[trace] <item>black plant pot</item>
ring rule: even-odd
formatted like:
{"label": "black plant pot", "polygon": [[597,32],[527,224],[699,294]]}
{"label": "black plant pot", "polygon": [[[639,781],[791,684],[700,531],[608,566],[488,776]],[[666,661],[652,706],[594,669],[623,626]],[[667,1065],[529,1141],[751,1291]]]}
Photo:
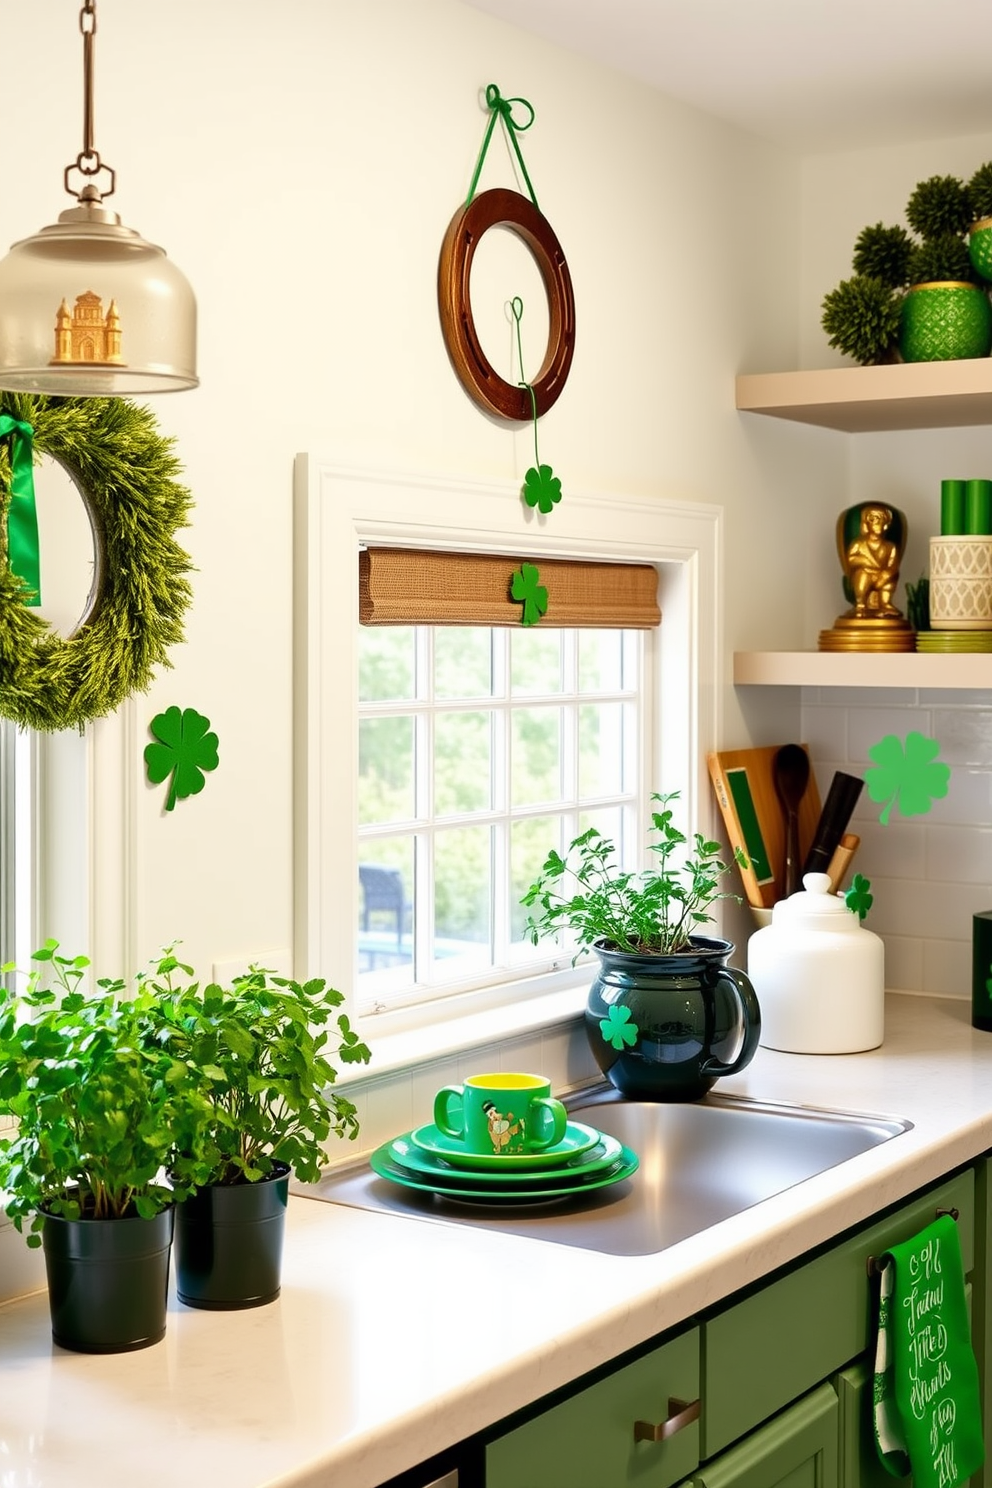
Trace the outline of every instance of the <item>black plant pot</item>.
{"label": "black plant pot", "polygon": [[279,1296],[289,1176],[289,1166],[279,1163],[267,1177],[255,1183],[207,1186],[176,1206],[175,1246],[177,1293],[181,1302],[194,1308],[224,1310],[248,1308],[269,1303]]}
{"label": "black plant pot", "polygon": [[170,1249],[173,1231],[173,1211],[170,1207],[151,1219],[132,1218],[71,1220],[46,1214],[42,1234],[48,1284],[53,1339],[61,1347],[79,1352],[104,1353],[135,1350],[158,1343],[165,1335]]}

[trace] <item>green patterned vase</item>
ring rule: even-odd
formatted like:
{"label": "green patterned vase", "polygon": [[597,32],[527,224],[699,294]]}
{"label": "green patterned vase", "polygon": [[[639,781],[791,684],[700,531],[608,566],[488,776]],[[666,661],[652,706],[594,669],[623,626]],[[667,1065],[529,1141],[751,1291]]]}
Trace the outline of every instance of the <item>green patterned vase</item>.
{"label": "green patterned vase", "polygon": [[992,309],[987,292],[978,286],[959,281],[940,281],[911,286],[902,303],[899,347],[905,362],[952,360],[987,356],[992,346]]}
{"label": "green patterned vase", "polygon": [[985,281],[992,281],[992,217],[985,217],[972,224],[969,233],[969,255],[974,269]]}

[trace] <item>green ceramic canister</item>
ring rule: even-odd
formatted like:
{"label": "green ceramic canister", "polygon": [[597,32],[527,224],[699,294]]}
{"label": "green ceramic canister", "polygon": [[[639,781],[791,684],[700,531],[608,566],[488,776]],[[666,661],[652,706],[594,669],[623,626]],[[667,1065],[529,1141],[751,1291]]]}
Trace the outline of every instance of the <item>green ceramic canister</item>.
{"label": "green ceramic canister", "polygon": [[969,535],[992,535],[992,480],[984,479],[972,479],[967,481],[965,500],[965,521],[964,534]]}
{"label": "green ceramic canister", "polygon": [[902,301],[899,346],[904,361],[913,362],[964,359],[987,356],[992,346],[992,305],[984,288],[961,281],[936,281],[911,286]]}
{"label": "green ceramic canister", "polygon": [[972,1002],[972,1027],[992,1032],[992,910],[973,914]]}
{"label": "green ceramic canister", "polygon": [[966,516],[966,497],[967,481],[954,479],[941,481],[940,536],[957,536],[966,534],[965,520]]}

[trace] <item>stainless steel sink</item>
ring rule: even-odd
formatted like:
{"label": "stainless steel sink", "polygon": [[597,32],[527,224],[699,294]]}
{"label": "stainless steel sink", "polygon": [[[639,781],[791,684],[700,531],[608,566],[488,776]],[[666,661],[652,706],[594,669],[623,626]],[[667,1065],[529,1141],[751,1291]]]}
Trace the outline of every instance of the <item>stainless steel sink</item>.
{"label": "stainless steel sink", "polygon": [[613,1135],[638,1155],[641,1165],[632,1178],[580,1197],[521,1207],[462,1202],[399,1187],[374,1175],[366,1164],[330,1174],[306,1194],[331,1202],[485,1228],[620,1255],[648,1254],[660,1251],[910,1129],[908,1121],[860,1113],[764,1102],[713,1093],[693,1104],[672,1104],[629,1101],[607,1086],[569,1100],[570,1119]]}

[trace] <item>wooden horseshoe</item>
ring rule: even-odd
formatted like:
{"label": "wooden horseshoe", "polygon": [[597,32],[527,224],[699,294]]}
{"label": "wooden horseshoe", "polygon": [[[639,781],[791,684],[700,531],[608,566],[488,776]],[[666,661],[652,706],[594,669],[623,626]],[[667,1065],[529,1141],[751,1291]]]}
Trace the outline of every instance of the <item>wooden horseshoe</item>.
{"label": "wooden horseshoe", "polygon": [[564,387],[574,352],[575,312],[573,288],[564,254],[548,221],[528,198],[507,189],[495,189],[484,192],[454,214],[444,239],[439,262],[438,293],[442,331],[454,369],[468,393],[486,411],[508,420],[530,422],[534,412],[527,387],[511,384],[499,376],[484,353],[476,331],[471,307],[470,280],[474,253],[484,232],[496,225],[508,228],[527,244],[540,270],[548,299],[549,317],[548,347],[538,375],[531,384],[539,417],[552,407]]}

